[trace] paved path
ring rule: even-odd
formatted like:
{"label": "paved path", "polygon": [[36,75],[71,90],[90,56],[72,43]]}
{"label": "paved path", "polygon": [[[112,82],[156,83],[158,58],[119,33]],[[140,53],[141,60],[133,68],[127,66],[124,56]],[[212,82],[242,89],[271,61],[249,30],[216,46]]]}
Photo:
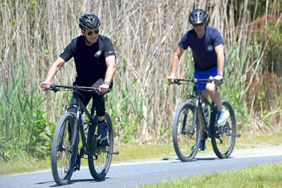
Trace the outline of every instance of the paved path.
{"label": "paved path", "polygon": [[[98,182],[93,180],[87,168],[84,168],[79,171],[74,173],[71,179],[70,184],[62,187],[96,187],[94,188],[103,187],[111,187],[115,188],[122,187],[132,187],[140,185],[155,183],[164,180],[174,179],[186,176],[196,175],[210,173],[220,171],[242,168],[261,163],[268,163],[282,161],[282,147],[272,147],[272,148],[240,150],[234,152],[231,158],[222,160],[218,159],[215,155],[210,155],[198,154],[196,160],[192,162],[188,162],[184,163],[171,157],[169,160],[155,160],[138,162],[114,164],[112,165],[105,181]],[[6,176],[0,176],[0,188],[28,188],[35,187],[39,188],[44,187],[52,187],[56,186],[53,180],[50,170],[48,170],[39,172],[18,174]]]}

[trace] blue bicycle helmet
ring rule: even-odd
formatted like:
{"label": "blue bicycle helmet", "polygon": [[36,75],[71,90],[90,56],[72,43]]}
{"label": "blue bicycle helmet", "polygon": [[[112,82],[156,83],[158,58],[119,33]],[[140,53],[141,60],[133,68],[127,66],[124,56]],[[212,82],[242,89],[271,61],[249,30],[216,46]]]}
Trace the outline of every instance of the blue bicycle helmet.
{"label": "blue bicycle helmet", "polygon": [[189,22],[193,25],[201,24],[205,23],[208,19],[208,15],[207,11],[206,11],[202,9],[194,9],[189,15]]}
{"label": "blue bicycle helmet", "polygon": [[83,15],[79,18],[79,27],[82,29],[98,29],[101,24],[100,20],[96,15],[89,13],[87,13]]}

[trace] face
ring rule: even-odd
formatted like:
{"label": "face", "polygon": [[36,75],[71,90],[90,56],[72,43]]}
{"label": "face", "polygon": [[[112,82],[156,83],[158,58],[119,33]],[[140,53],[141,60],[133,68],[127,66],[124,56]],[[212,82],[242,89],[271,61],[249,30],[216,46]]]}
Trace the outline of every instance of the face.
{"label": "face", "polygon": [[206,24],[204,23],[201,24],[193,25],[193,27],[198,37],[202,37],[203,36],[205,32],[205,28]]}
{"label": "face", "polygon": [[85,29],[84,31],[83,29],[83,34],[84,34],[86,38],[88,43],[91,45],[97,42],[99,34],[99,29]]}

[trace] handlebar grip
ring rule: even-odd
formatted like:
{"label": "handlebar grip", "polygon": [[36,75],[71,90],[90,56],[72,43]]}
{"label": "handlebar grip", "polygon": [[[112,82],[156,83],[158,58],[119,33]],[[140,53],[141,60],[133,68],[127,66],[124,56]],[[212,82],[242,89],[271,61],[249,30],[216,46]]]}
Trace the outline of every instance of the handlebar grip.
{"label": "handlebar grip", "polygon": [[98,88],[94,88],[94,86],[91,90],[91,92],[95,94],[101,95],[103,94],[99,92]]}
{"label": "handlebar grip", "polygon": [[93,88],[90,90],[88,90],[95,94],[100,95],[101,95],[101,96],[106,94],[110,92],[111,91],[109,87],[108,91],[105,93],[101,93],[98,88],[91,87]]}
{"label": "handlebar grip", "polygon": [[50,91],[51,90],[55,92],[59,91],[60,89],[54,85],[51,85],[50,87]]}
{"label": "handlebar grip", "polygon": [[[223,83],[223,79],[219,80],[219,85],[222,85]],[[212,83],[214,81],[210,79],[206,82],[208,83]]]}
{"label": "handlebar grip", "polygon": [[173,83],[178,85],[182,84],[181,83],[179,79],[175,79]]}

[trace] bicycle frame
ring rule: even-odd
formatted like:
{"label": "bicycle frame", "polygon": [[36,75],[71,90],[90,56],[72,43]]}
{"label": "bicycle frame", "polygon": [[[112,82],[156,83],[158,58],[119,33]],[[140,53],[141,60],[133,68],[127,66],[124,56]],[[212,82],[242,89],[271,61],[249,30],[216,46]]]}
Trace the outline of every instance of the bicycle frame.
{"label": "bicycle frame", "polygon": [[[98,89],[99,85],[98,81],[94,83],[92,87],[60,85],[52,85],[50,89],[55,92],[61,90],[72,90],[73,94],[72,102],[65,106],[65,114],[62,116],[57,124],[53,139],[51,163],[53,178],[58,185],[63,185],[68,183],[74,171],[80,170],[81,159],[82,159],[84,155],[87,155],[89,170],[93,178],[97,180],[104,180],[105,176],[106,176],[111,164],[113,154],[119,155],[119,152],[113,152],[114,135],[112,123],[110,115],[105,111],[105,118],[109,131],[107,135],[106,142],[104,145],[101,144],[97,134],[98,122],[98,118],[96,112],[95,99],[92,100],[92,105],[91,112],[89,112],[83,102],[83,97],[80,92],[81,91],[89,92],[95,94],[102,95],[105,93],[100,93]],[[65,149],[61,151],[58,149],[58,145],[62,145],[66,139],[66,146],[67,150]],[[64,135],[65,131],[67,135],[65,139]],[[64,162],[58,164],[59,160]],[[85,117],[82,116],[85,111]],[[79,143],[81,137],[81,146]],[[86,130],[88,126],[88,131]]]}
{"label": "bicycle frame", "polygon": [[[90,150],[86,140],[85,131],[83,126],[82,117],[83,112],[85,112],[86,116],[89,118],[90,122],[91,125],[94,126],[94,130],[96,130],[97,123],[95,119],[94,120],[95,115],[95,111],[94,100],[92,100],[92,105],[91,112],[88,111],[86,107],[82,101],[79,97],[74,95],[74,100],[72,103],[72,104],[66,106],[67,109],[73,108],[77,109],[76,110],[76,113],[74,114],[78,123],[78,126],[82,142],[83,154],[88,154]],[[91,92],[97,92],[98,89],[93,87],[75,86],[56,85],[52,85],[51,89],[55,92],[59,91],[60,89],[58,88],[71,89],[72,89],[74,93],[76,93],[80,95],[79,90]],[[68,112],[67,110],[65,111]],[[74,112],[69,112],[72,113]]]}
{"label": "bicycle frame", "polygon": [[[216,106],[213,101],[209,102],[209,101],[205,96],[198,88],[197,83],[200,82],[206,82],[208,83],[212,81],[208,79],[175,79],[174,83],[179,85],[186,82],[193,83],[193,90],[191,94],[187,97],[186,101],[179,104],[177,108],[173,122],[173,143],[175,151],[180,160],[184,162],[193,160],[201,143],[203,147],[201,150],[204,150],[204,145],[203,143],[207,137],[211,138],[212,147],[216,155],[221,159],[229,157],[233,150],[235,142],[236,130],[236,123],[235,114],[231,104],[226,100],[222,100],[222,104],[228,111],[230,115],[230,119],[226,120],[224,125],[217,126],[216,123],[219,114]],[[203,109],[203,104],[209,106],[210,112],[210,116],[209,123]],[[193,144],[190,150],[186,148],[184,142],[187,142],[187,144]],[[193,119],[188,119],[187,121],[189,124],[186,130],[186,118],[193,117]]]}
{"label": "bicycle frame", "polygon": [[[198,82],[208,82],[211,80],[207,79],[177,79],[176,84],[180,84],[180,81],[191,82],[195,83],[194,84],[192,94],[188,95],[187,99],[186,100],[191,103],[193,103],[195,104],[193,125],[189,131],[190,132],[194,132],[191,130],[195,130],[197,121],[199,121],[200,125],[201,125],[202,131],[206,133],[208,137],[212,134],[213,127],[211,126],[215,126],[215,122],[217,115],[217,110],[215,106],[214,102],[210,102],[202,93],[198,88],[196,84]],[[202,105],[203,103],[209,106],[211,110],[211,113],[209,125],[205,117],[204,116]],[[195,99],[194,103],[193,100],[193,99]]]}
{"label": "bicycle frame", "polygon": [[[87,154],[90,149],[88,145],[86,140],[85,131],[83,126],[82,117],[83,111],[89,119],[90,121],[90,125],[93,126],[94,126],[94,130],[96,129],[97,123],[96,123],[94,118],[95,116],[95,112],[94,101],[92,101],[92,104],[91,113],[88,111],[86,107],[83,103],[79,97],[76,97],[77,103],[78,103],[76,116],[76,120],[78,123],[79,130],[82,142],[82,148],[84,149],[83,152],[85,152]],[[75,106],[77,105],[75,104],[71,104],[70,107]]]}

